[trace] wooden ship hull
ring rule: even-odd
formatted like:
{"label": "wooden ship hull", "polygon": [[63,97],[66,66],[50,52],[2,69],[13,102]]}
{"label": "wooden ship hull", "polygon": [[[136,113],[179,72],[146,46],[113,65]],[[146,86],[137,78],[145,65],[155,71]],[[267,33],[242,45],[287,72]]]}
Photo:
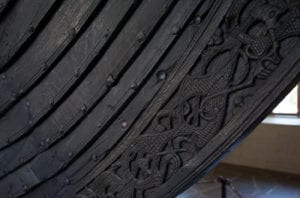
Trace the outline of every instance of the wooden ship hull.
{"label": "wooden ship hull", "polygon": [[93,197],[108,198],[162,198],[174,197],[202,177],[253,130],[300,79],[300,2],[295,0],[79,0],[0,0],[0,197],[74,197],[89,198]]}

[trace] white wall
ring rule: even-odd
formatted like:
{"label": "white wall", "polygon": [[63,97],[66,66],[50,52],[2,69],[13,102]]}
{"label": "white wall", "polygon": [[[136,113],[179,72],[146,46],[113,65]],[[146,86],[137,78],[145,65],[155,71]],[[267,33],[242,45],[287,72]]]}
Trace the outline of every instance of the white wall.
{"label": "white wall", "polygon": [[231,164],[251,167],[271,170],[290,173],[300,175],[300,126],[294,125],[295,126],[284,125],[264,124],[260,124],[244,141],[223,160],[223,162]]}

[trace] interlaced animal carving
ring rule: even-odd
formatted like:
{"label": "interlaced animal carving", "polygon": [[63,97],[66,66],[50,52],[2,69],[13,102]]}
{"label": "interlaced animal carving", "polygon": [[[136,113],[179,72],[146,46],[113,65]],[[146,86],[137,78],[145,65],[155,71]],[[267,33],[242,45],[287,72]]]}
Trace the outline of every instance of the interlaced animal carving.
{"label": "interlaced animal carving", "polygon": [[[234,3],[223,22],[212,37],[195,68],[198,72],[192,72],[182,81],[177,93],[169,106],[161,110],[152,122],[152,126],[145,132],[133,141],[130,147],[121,155],[119,159],[96,179],[97,185],[96,193],[102,198],[133,197],[147,197],[145,192],[163,184],[192,158],[223,126],[229,95],[234,92],[247,88],[254,84],[257,79],[266,79],[274,71],[281,60],[279,50],[281,41],[289,37],[300,35],[300,3],[288,3],[279,0],[269,1],[260,0],[252,1],[241,0]],[[235,78],[236,67],[243,67],[243,74]]]}

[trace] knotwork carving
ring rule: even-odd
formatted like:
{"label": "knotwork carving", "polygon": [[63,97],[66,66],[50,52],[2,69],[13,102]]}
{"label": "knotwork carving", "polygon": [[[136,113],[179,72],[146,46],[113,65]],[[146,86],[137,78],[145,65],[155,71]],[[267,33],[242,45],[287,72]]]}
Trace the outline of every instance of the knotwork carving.
{"label": "knotwork carving", "polygon": [[[147,191],[159,186],[168,181],[170,177],[186,164],[212,137],[216,135],[223,125],[226,117],[229,98],[231,94],[253,86],[257,80],[263,80],[269,77],[281,62],[280,49],[281,40],[300,34],[300,3],[296,1],[291,2],[282,0],[265,1],[261,0],[250,1],[246,0],[241,0],[233,3],[223,22],[216,31],[190,74],[184,78],[176,94],[169,102],[157,115],[152,122],[152,124],[144,133],[134,140],[130,147],[121,155],[119,159],[97,178],[92,185],[98,187],[94,190],[102,198],[133,197],[147,197]],[[243,101],[235,105],[240,106]]]}

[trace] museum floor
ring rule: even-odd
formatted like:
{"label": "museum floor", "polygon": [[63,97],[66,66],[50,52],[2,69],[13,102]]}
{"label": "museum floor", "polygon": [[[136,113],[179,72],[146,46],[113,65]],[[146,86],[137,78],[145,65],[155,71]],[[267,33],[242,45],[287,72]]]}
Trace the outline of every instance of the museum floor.
{"label": "museum floor", "polygon": [[176,198],[221,198],[221,185],[218,179],[219,175],[230,179],[236,191],[240,196],[234,193],[230,187],[227,187],[227,198],[240,198],[238,197],[247,198],[300,198],[300,176],[291,175],[282,173],[267,171],[259,169],[255,169],[244,167],[236,166],[225,164],[220,164],[208,175],[202,179],[197,183]]}

